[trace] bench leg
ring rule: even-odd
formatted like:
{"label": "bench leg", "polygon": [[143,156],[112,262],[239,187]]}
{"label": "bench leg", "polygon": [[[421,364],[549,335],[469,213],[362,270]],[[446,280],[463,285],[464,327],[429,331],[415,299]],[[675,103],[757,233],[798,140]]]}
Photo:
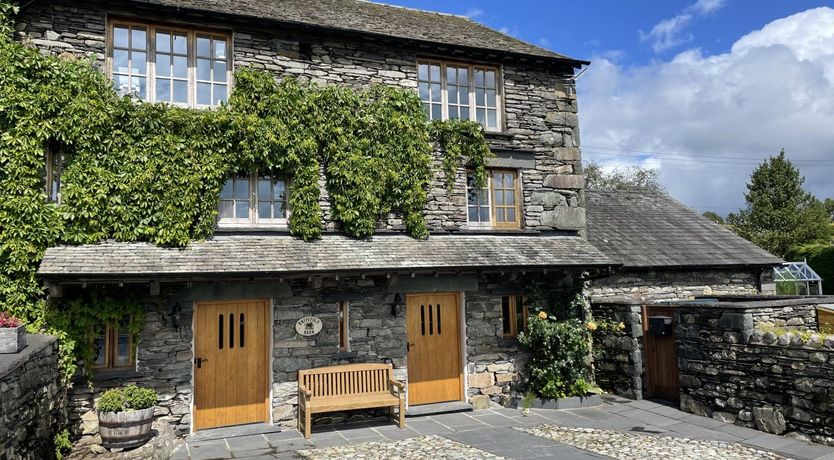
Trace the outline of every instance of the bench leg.
{"label": "bench leg", "polygon": [[306,440],[311,438],[311,415],[308,410],[305,410],[305,417],[304,424],[305,422],[304,432]]}
{"label": "bench leg", "polygon": [[404,400],[400,398],[399,407],[399,422],[398,424],[400,429],[404,429],[405,427],[405,411],[404,406],[405,408]]}

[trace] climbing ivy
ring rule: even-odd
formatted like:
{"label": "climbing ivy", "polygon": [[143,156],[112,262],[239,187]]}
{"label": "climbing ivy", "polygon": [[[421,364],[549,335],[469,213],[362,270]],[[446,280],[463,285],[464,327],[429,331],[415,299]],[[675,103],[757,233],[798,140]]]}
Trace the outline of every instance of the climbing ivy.
{"label": "climbing ivy", "polygon": [[[218,197],[225,180],[232,174],[254,171],[284,178],[291,183],[289,232],[307,241],[322,236],[322,200],[319,180],[323,171],[330,215],[346,234],[357,237],[372,235],[381,217],[399,213],[412,237],[425,238],[429,235],[423,216],[432,169],[432,148],[440,148],[442,169],[449,188],[454,184],[455,171],[467,163],[475,169],[477,185],[486,186],[485,162],[490,153],[480,126],[472,122],[427,122],[416,92],[379,85],[363,90],[303,83],[287,77],[278,83],[272,75],[245,68],[235,71],[235,85],[228,104],[211,110],[191,110],[163,104],[147,104],[119,95],[90,59],[49,56],[12,39],[13,16],[18,10],[9,0],[0,0],[0,310],[8,310],[37,330],[46,330],[61,337],[63,363],[69,373],[76,358],[90,358],[88,321],[104,319],[94,311],[130,311],[136,306],[123,295],[86,297],[48,306],[35,270],[47,247],[58,243],[85,244],[109,239],[150,242],[161,246],[180,246],[211,236],[216,226]],[[70,159],[61,178],[61,205],[49,203],[44,191],[43,174],[47,146]]]}

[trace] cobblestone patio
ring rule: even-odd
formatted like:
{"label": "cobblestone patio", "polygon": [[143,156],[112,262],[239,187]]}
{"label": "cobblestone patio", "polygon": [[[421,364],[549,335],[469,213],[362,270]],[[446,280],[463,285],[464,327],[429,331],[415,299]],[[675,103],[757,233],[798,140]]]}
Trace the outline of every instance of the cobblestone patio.
{"label": "cobblestone patio", "polygon": [[615,397],[606,397],[603,406],[570,410],[534,410],[526,417],[518,410],[502,408],[408,418],[406,430],[384,422],[355,424],[316,428],[311,440],[304,439],[297,431],[290,429],[281,432],[199,441],[189,440],[173,457],[179,460],[199,460],[237,458],[325,459],[348,458],[370,459],[405,458],[460,459],[464,458],[549,459],[583,460],[612,458],[629,459],[656,458],[699,458],[729,460],[736,458],[834,460],[834,448],[806,443],[792,438],[773,435],[682,412],[674,408],[647,401],[631,401]]}

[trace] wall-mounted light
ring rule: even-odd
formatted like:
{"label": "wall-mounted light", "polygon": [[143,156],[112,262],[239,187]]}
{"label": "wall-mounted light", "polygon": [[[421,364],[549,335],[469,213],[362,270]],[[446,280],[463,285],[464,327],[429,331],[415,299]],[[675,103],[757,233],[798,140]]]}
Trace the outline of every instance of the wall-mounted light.
{"label": "wall-mounted light", "polygon": [[172,326],[174,330],[178,332],[180,327],[180,323],[182,308],[178,301],[171,307],[171,311],[169,317]]}
{"label": "wall-mounted light", "polygon": [[396,317],[404,305],[403,295],[397,292],[394,297],[393,302],[391,305],[391,312],[392,316]]}

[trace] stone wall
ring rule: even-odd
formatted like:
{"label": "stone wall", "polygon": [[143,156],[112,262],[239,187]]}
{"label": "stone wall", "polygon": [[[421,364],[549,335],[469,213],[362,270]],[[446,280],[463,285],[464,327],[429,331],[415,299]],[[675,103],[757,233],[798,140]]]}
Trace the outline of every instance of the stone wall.
{"label": "stone wall", "polygon": [[64,393],[58,363],[58,352],[56,339],[50,336],[40,335],[28,335],[27,339],[28,347],[15,354],[0,354],[0,460],[13,459],[36,459],[51,458],[54,454],[54,437],[60,430],[65,420],[65,413],[63,405]]}
{"label": "stone wall", "polygon": [[601,339],[595,339],[594,348],[595,352],[594,365],[595,380],[598,386],[607,391],[631,399],[642,399],[643,387],[643,328],[640,304],[635,302],[623,302],[619,303],[595,303],[591,305],[593,319],[618,323],[622,322],[626,327],[622,332],[601,334]]}
{"label": "stone wall", "polygon": [[[202,15],[191,16],[183,11],[164,13],[162,7],[121,6],[116,2],[61,0],[53,2],[38,2],[27,4],[16,25],[16,37],[49,53],[93,57],[99,67],[104,69],[107,15],[130,18],[151,23],[164,23],[174,17],[178,22],[233,31],[234,67],[246,66],[269,71],[279,77],[292,76],[319,83],[363,87],[373,84],[383,84],[417,90],[417,56],[424,54],[448,54],[452,59],[492,62],[501,67],[503,78],[504,132],[487,135],[491,148],[499,156],[492,161],[493,165],[519,169],[522,185],[523,227],[532,229],[582,231],[585,227],[585,211],[581,191],[585,182],[580,170],[579,136],[576,98],[572,82],[566,79],[574,74],[572,68],[544,65],[502,57],[481,55],[472,50],[432,49],[393,40],[348,37],[223,18],[210,19]],[[457,173],[455,191],[448,196],[441,173],[437,174],[430,188],[430,198],[425,214],[430,230],[451,231],[466,228],[466,199],[464,170]],[[330,218],[328,197],[322,181],[321,205],[324,213],[324,225],[329,229],[337,226]],[[404,227],[398,216],[388,216],[379,222],[379,227],[398,230]],[[310,52],[300,52],[302,45]]]}
{"label": "stone wall", "polygon": [[757,294],[761,292],[762,281],[760,278],[763,274],[761,270],[744,270],[740,269],[718,270],[660,270],[625,269],[608,277],[594,280],[591,285],[590,295],[593,302],[624,299],[650,301],[692,298],[702,296],[720,296]]}
{"label": "stone wall", "polygon": [[[682,410],[736,424],[778,434],[791,432],[815,442],[834,445],[834,336],[822,336],[814,331],[786,333],[780,336],[753,325],[758,311],[754,308],[748,309],[684,306],[676,314],[679,320],[677,328]],[[804,321],[801,312],[797,317]]]}

